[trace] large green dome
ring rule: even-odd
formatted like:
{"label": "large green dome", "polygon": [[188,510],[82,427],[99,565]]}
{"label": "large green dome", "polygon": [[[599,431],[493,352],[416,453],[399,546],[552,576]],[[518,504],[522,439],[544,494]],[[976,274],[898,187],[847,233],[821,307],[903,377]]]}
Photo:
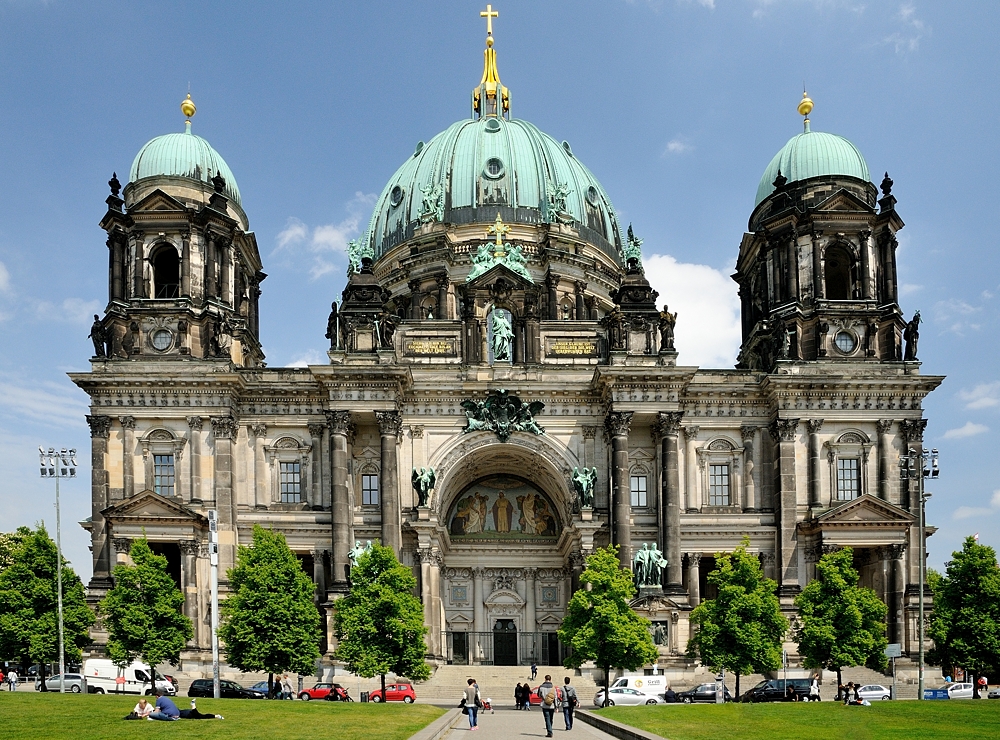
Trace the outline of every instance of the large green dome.
{"label": "large green dome", "polygon": [[860,151],[846,138],[832,134],[807,130],[791,138],[773,158],[761,177],[755,201],[755,208],[774,191],[773,183],[779,172],[789,183],[822,176],[847,176],[870,182],[869,169]]}
{"label": "large green dome", "polygon": [[151,140],[140,149],[133,162],[129,178],[132,183],[144,178],[159,176],[175,176],[188,178],[206,183],[211,187],[211,179],[218,171],[226,181],[225,193],[232,200],[241,205],[240,192],[231,170],[224,160],[204,138],[191,134],[189,123],[185,132],[162,135]]}
{"label": "large green dome", "polygon": [[370,223],[368,237],[376,259],[413,235],[416,227],[431,220],[453,223],[492,223],[499,211],[505,222],[540,223],[557,221],[573,224],[586,239],[620,261],[621,237],[613,206],[597,179],[574,155],[568,142],[559,143],[527,121],[491,116],[458,121],[426,143],[419,144],[413,154],[390,179],[379,197]]}

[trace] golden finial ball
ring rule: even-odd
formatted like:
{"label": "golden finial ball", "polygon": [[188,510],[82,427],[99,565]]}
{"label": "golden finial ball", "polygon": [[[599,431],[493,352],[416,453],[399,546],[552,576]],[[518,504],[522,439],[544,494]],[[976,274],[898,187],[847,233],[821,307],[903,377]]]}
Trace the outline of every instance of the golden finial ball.
{"label": "golden finial ball", "polygon": [[803,94],[803,98],[799,103],[797,109],[799,114],[807,117],[813,109],[814,105],[812,101],[804,90]]}
{"label": "golden finial ball", "polygon": [[490,48],[492,47],[494,42],[492,36],[487,36],[486,43],[487,47]]}
{"label": "golden finial ball", "polygon": [[184,115],[189,119],[195,115],[196,111],[196,107],[189,93],[185,100],[181,103],[180,107]]}

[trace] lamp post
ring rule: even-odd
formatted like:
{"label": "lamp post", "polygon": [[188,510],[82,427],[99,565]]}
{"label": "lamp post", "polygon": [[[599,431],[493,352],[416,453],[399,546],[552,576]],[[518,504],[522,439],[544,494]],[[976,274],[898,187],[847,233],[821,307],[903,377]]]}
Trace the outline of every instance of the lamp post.
{"label": "lamp post", "polygon": [[926,547],[925,506],[931,494],[924,491],[924,478],[937,479],[939,475],[938,450],[915,449],[911,447],[900,459],[900,478],[904,480],[916,480],[919,506],[919,583],[918,606],[919,611],[918,636],[918,700],[924,700],[924,630],[924,594],[926,575]]}
{"label": "lamp post", "polygon": [[55,448],[45,449],[39,446],[40,460],[40,473],[42,478],[55,478],[56,530],[57,558],[57,601],[58,623],[58,642],[60,673],[60,693],[65,693],[64,627],[63,618],[61,533],[61,522],[59,484],[60,478],[76,478],[76,450],[63,448],[57,452]]}

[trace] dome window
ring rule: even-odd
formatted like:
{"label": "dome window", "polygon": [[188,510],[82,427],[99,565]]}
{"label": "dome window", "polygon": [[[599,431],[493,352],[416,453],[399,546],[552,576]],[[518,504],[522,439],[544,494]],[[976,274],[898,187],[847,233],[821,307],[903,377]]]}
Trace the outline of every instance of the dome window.
{"label": "dome window", "polygon": [[397,185],[392,188],[390,195],[390,205],[394,208],[398,207],[402,203],[404,195],[404,191],[402,187]]}
{"label": "dome window", "polygon": [[596,207],[599,202],[599,195],[597,189],[593,186],[589,186],[586,192],[586,198],[589,204]]}
{"label": "dome window", "polygon": [[835,344],[838,350],[845,355],[850,354],[857,348],[857,341],[853,334],[847,331],[842,330],[835,335]]}
{"label": "dome window", "polygon": [[486,131],[490,133],[495,133],[500,131],[501,127],[498,119],[494,118],[488,118],[485,127]]}
{"label": "dome window", "polygon": [[497,179],[503,176],[504,172],[504,167],[503,162],[498,158],[492,157],[487,160],[484,171],[484,174],[491,179]]}
{"label": "dome window", "polygon": [[173,345],[173,335],[168,329],[159,329],[152,333],[150,341],[154,349],[162,352],[167,350]]}
{"label": "dome window", "polygon": [[422,151],[424,147],[424,141],[418,141],[413,156],[415,157],[419,155]]}
{"label": "dome window", "polygon": [[569,142],[564,140],[562,143],[562,146],[565,152],[570,156],[574,156]]}
{"label": "dome window", "polygon": [[152,261],[153,272],[154,294],[156,299],[168,299],[177,298],[179,294],[180,270],[180,262],[176,249],[169,245],[163,245],[154,255]]}

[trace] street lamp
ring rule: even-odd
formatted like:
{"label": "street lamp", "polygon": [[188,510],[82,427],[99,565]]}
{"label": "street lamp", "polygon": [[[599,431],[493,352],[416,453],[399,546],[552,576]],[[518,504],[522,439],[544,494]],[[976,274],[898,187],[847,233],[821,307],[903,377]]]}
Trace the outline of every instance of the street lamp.
{"label": "street lamp", "polygon": [[900,479],[905,480],[916,480],[918,484],[919,518],[919,538],[920,548],[918,568],[919,574],[919,592],[918,596],[919,614],[918,637],[919,642],[918,655],[918,700],[924,700],[924,596],[926,565],[925,505],[931,494],[924,491],[924,478],[938,479],[940,471],[938,461],[939,455],[937,449],[916,449],[911,447],[900,459]]}
{"label": "street lamp", "polygon": [[57,452],[55,448],[49,448],[47,452],[43,447],[39,447],[40,459],[40,473],[42,478],[55,478],[56,528],[57,560],[57,596],[59,659],[60,671],[60,693],[65,693],[64,631],[63,617],[61,530],[61,522],[59,488],[59,482],[61,478],[76,478],[76,450],[63,448]]}

